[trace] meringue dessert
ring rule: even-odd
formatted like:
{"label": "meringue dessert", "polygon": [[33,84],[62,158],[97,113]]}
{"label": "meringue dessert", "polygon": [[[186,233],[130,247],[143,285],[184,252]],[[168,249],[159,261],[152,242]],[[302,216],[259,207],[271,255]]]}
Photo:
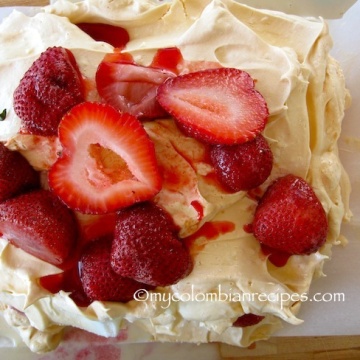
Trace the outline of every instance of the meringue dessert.
{"label": "meringue dessert", "polygon": [[0,136],[3,158],[9,157],[9,164],[25,161],[20,171],[10,164],[11,179],[1,179],[6,185],[0,206],[0,309],[7,323],[15,329],[32,352],[42,353],[54,350],[61,342],[63,331],[72,326],[110,339],[126,333],[124,342],[218,342],[244,347],[269,337],[286,324],[296,325],[302,323],[300,310],[314,278],[323,276],[323,265],[331,256],[331,248],[344,242],[340,226],[352,216],[349,207],[350,183],[339,159],[337,144],[345,111],[351,102],[340,65],[328,54],[333,43],[326,22],[320,18],[305,18],[274,11],[256,9],[231,0],[174,0],[170,2],[89,0],[81,2],[60,0],[30,16],[14,10],[0,25],[0,47],[1,109]]}

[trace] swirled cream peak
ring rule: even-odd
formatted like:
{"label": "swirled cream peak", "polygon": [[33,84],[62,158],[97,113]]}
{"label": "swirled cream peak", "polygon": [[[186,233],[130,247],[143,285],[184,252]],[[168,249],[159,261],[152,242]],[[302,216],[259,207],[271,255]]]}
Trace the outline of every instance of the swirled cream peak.
{"label": "swirled cream peak", "polygon": [[[252,234],[244,230],[251,222],[257,202],[245,193],[226,194],[206,180],[210,167],[202,159],[203,146],[192,139],[185,139],[168,118],[146,124],[145,128],[156,147],[161,165],[170,168],[173,164],[185,174],[182,190],[178,191],[171,180],[155,200],[167,209],[181,228],[181,235],[189,246],[194,259],[194,269],[190,275],[173,286],[155,289],[158,299],[149,297],[123,304],[94,301],[89,307],[78,307],[65,291],[53,295],[36,285],[39,277],[61,271],[2,241],[0,264],[5,281],[0,281],[0,301],[16,308],[24,314],[34,330],[43,332],[59,324],[78,327],[103,336],[115,336],[125,328],[130,333],[128,340],[190,341],[195,342],[221,341],[236,345],[247,346],[253,341],[266,338],[284,322],[298,324],[299,301],[290,295],[306,293],[314,276],[321,276],[324,260],[329,258],[332,244],[339,242],[341,222],[351,215],[348,207],[349,183],[339,159],[336,142],[341,130],[341,123],[349,97],[339,65],[328,54],[332,44],[326,23],[321,19],[306,19],[271,11],[254,9],[230,0],[177,0],[159,3],[148,0],[93,0],[76,3],[60,0],[32,18],[15,11],[0,27],[0,78],[6,80],[0,90],[0,98],[4,99],[9,115],[0,125],[0,139],[29,158],[33,164],[45,164],[43,170],[50,166],[53,156],[40,161],[31,141],[22,139],[18,132],[20,121],[13,112],[11,95],[26,70],[46,47],[60,45],[72,50],[85,78],[93,79],[97,66],[105,54],[113,50],[110,45],[94,41],[73,24],[80,22],[103,22],[121,26],[129,32],[130,40],[125,49],[140,64],[149,65],[158,48],[178,47],[186,61],[214,61],[223,66],[238,68],[249,72],[256,81],[256,87],[264,96],[269,106],[270,116],[264,132],[274,155],[274,167],[270,177],[262,187],[262,191],[277,177],[289,173],[301,176],[310,182],[327,212],[330,228],[327,245],[311,256],[291,256],[285,266],[277,267],[270,263]],[[245,328],[232,327],[235,319],[248,311],[265,317],[258,325]],[[198,301],[205,294],[216,294],[218,300],[221,293],[246,296],[236,301]],[[206,222],[214,231],[208,233],[198,228]],[[263,301],[256,294],[273,294]],[[44,348],[33,344],[33,349],[40,351]],[[46,143],[48,149],[57,148]],[[190,293],[196,298],[186,298]],[[24,268],[16,267],[21,262]]]}

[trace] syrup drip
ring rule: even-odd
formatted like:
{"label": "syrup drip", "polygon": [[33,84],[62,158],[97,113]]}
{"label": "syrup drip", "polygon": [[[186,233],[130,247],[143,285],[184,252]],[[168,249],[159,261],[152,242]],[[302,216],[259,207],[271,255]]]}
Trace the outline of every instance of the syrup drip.
{"label": "syrup drip", "polygon": [[287,262],[291,255],[292,254],[290,254],[273,249],[261,244],[261,250],[265,256],[268,256],[269,261],[274,265],[277,267],[281,267],[285,266]]}
{"label": "syrup drip", "polygon": [[106,42],[116,48],[123,49],[130,40],[128,32],[124,28],[117,26],[101,23],[78,23],[77,26],[83,31],[96,41],[101,41]]}
{"label": "syrup drip", "polygon": [[243,226],[243,230],[247,233],[252,234],[253,232],[253,226],[251,222],[250,224],[246,224]]}
{"label": "syrup drip", "polygon": [[197,201],[195,200],[191,202],[191,206],[197,211],[198,215],[198,219],[200,222],[204,216],[204,210],[203,206]]}
{"label": "syrup drip", "polygon": [[247,192],[247,195],[249,198],[258,202],[261,198],[263,195],[263,190],[259,187],[252,189]]}
{"label": "syrup drip", "polygon": [[[210,221],[212,222],[207,222],[198,230],[193,234],[185,238],[184,242],[189,249],[194,253],[198,253],[204,249],[209,240],[215,240],[221,235],[231,232],[235,229],[235,223],[228,221]],[[203,236],[206,240],[199,243],[196,241]]]}
{"label": "syrup drip", "polygon": [[175,47],[170,48],[158,49],[155,55],[151,64],[151,67],[159,68],[163,69],[168,70],[176,74],[179,74],[179,65],[183,62],[183,58],[181,53],[179,49]]}
{"label": "syrup drip", "polygon": [[256,325],[264,319],[264,316],[257,315],[252,313],[248,313],[239,317],[233,324],[234,327],[244,327]]}

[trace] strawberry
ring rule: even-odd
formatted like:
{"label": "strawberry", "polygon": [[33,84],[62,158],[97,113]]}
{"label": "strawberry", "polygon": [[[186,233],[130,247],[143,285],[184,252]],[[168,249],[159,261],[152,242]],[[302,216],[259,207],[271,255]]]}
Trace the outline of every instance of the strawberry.
{"label": "strawberry", "polygon": [[156,68],[140,66],[125,60],[123,54],[112,54],[112,57],[106,57],[100,64],[96,73],[96,83],[98,92],[104,101],[118,109],[122,112],[127,112],[141,119],[145,118],[150,119],[158,117],[164,117],[166,113],[157,102],[156,97],[156,93],[158,86],[164,82],[167,78],[175,76],[172,72]]}
{"label": "strawberry", "polygon": [[199,71],[167,79],[158,89],[157,99],[162,107],[174,117],[179,127],[184,133],[201,141],[213,144],[238,144],[251,140],[264,129],[268,114],[268,109],[265,101],[261,94],[254,87],[254,82],[248,73],[234,68],[217,68]]}
{"label": "strawberry", "polygon": [[118,212],[114,237],[111,254],[111,265],[115,272],[123,276],[132,278],[140,282],[155,286],[165,286],[173,284],[188,275],[192,268],[192,262],[187,249],[177,236],[175,227],[170,217],[166,212],[156,205],[150,202],[146,202]]}
{"label": "strawberry", "polygon": [[255,139],[242,144],[234,145],[216,145],[211,147],[210,152],[210,158],[214,167],[217,176],[221,184],[230,190],[235,192],[243,190],[249,190],[259,186],[267,179],[271,172],[273,161],[273,156],[270,148],[265,138],[260,133]]}
{"label": "strawberry", "polygon": [[85,102],[76,106],[64,116],[59,126],[59,139],[63,148],[61,156],[50,169],[48,177],[50,188],[71,208],[80,212],[90,214],[102,214],[109,213],[138,202],[150,199],[161,190],[161,177],[157,165],[153,143],[149,139],[141,123],[134,117],[128,114],[121,114],[111,106],[104,104]]}
{"label": "strawberry", "polygon": [[83,85],[80,72],[73,54],[67,49],[60,47],[52,47],[43,52],[37,60],[36,60],[24,75],[14,93],[14,110],[21,120],[22,128],[22,132],[38,135],[48,136],[57,135],[57,128],[62,116],[72,107],[84,100],[83,89]]}
{"label": "strawberry", "polygon": [[120,276],[114,272],[110,264],[111,241],[105,238],[90,242],[84,251],[79,264],[80,273],[80,277],[84,291],[89,298],[93,300],[127,302],[133,299],[134,293],[140,289],[149,289],[149,286],[138,282],[132,279]]}
{"label": "strawberry", "polygon": [[246,327],[255,325],[262,321],[264,318],[264,316],[257,315],[252,313],[245,313],[245,314],[237,318],[237,319],[233,324],[234,327]]}
{"label": "strawberry", "polygon": [[66,266],[65,269],[62,266],[63,271],[59,273],[47,275],[43,276],[38,279],[39,284],[45,289],[53,294],[57,294],[58,292],[63,291],[69,293],[69,297],[75,302],[77,306],[82,307],[86,307],[90,305],[92,301],[88,297],[85,293],[83,287],[80,277],[79,270],[79,265],[78,261],[73,261],[74,266],[70,267]]}
{"label": "strawberry", "polygon": [[315,252],[325,243],[328,229],[328,226],[326,214],[319,200],[310,185],[303,179],[295,175],[289,174],[278,179],[269,187],[260,201],[255,212],[253,227],[254,236],[260,241],[260,243],[274,249],[291,254],[309,254]]}
{"label": "strawberry", "polygon": [[121,27],[108,24],[98,23],[77,23],[76,25],[83,31],[89,35],[92,38],[97,41],[102,41],[108,43],[116,48],[124,48],[127,43],[128,43],[129,39],[129,34],[125,29]]}
{"label": "strawberry", "polygon": [[11,151],[2,143],[0,143],[0,202],[10,198],[23,192],[40,186],[40,180],[39,173],[35,171],[24,157],[19,152]]}
{"label": "strawberry", "polygon": [[8,200],[0,204],[0,232],[5,239],[26,252],[54,265],[62,265],[71,253],[77,239],[77,224],[72,212],[55,196],[50,192],[46,190],[36,190],[18,196]]}

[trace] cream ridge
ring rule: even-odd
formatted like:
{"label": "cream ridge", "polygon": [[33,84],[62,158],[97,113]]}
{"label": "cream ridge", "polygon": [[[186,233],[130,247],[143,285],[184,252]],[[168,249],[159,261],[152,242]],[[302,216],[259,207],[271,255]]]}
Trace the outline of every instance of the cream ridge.
{"label": "cream ridge", "polygon": [[[122,26],[128,31],[131,39],[124,51],[131,53],[137,64],[149,65],[158,48],[178,47],[186,61],[210,61],[247,71],[256,80],[256,89],[262,93],[268,104],[270,116],[264,132],[274,155],[274,167],[269,179],[262,186],[263,190],[277,177],[290,173],[303,177],[312,185],[328,216],[329,232],[326,244],[316,253],[306,256],[292,255],[284,267],[275,267],[262,252],[258,241],[244,229],[252,220],[257,203],[244,192],[227,194],[204,180],[211,169],[200,159],[190,166],[185,153],[200,154],[204,150],[197,141],[185,138],[168,118],[145,124],[145,129],[154,143],[160,161],[166,165],[172,162],[186,174],[187,184],[180,192],[165,186],[154,200],[169,211],[181,229],[180,237],[192,236],[205,222],[233,223],[232,228],[211,240],[201,234],[193,241],[192,250],[195,265],[190,275],[173,286],[153,290],[160,295],[156,299],[150,295],[124,304],[94,301],[89,307],[78,307],[64,290],[52,295],[37,283],[40,277],[61,272],[58,268],[44,262],[1,240],[0,245],[0,309],[8,323],[15,328],[33,352],[44,352],[54,349],[59,343],[64,326],[73,326],[107,337],[116,337],[122,329],[127,329],[129,341],[183,341],[196,343],[218,341],[240,346],[248,346],[254,341],[267,338],[285,323],[301,324],[300,302],[296,295],[308,293],[312,278],[323,275],[323,262],[331,257],[331,246],[345,241],[341,235],[341,223],[351,217],[348,203],[350,190],[349,180],[339,160],[337,144],[345,109],[350,105],[350,98],[340,66],[329,54],[332,44],[326,22],[321,19],[308,19],[269,10],[258,10],[230,0],[176,0],[169,2],[142,0],[117,1],[97,0],[74,2],[60,0],[42,9],[33,18],[15,11],[0,25],[0,98],[9,115],[0,124],[0,138],[10,149],[20,151],[37,170],[46,171],[54,161],[58,145],[56,139],[47,140],[39,147],[38,142],[19,134],[20,120],[14,113],[11,95],[25,72],[36,58],[49,46],[64,46],[73,52],[83,76],[92,82],[99,63],[106,53],[114,51],[109,44],[94,41],[73,24],[79,22],[102,22]],[[247,312],[265,316],[259,324],[245,328],[231,326],[238,317]],[[191,205],[196,200],[204,210],[204,217],[199,221],[197,212]],[[88,100],[98,100],[97,92],[91,92]],[[205,298],[205,294],[215,294],[211,301]]]}

